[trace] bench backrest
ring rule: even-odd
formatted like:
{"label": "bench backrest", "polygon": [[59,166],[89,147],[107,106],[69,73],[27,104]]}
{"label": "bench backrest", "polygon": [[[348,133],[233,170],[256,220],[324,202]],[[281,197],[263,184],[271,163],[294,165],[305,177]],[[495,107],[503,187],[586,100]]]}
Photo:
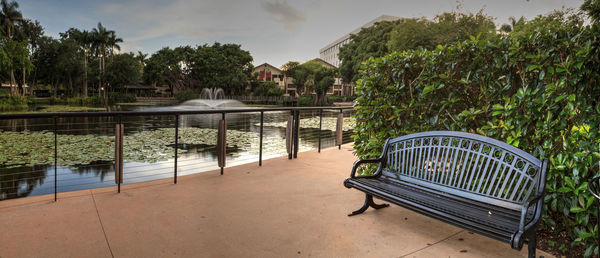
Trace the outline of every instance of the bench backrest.
{"label": "bench backrest", "polygon": [[542,191],[540,181],[542,174],[540,160],[525,152],[511,145],[480,135],[462,132],[440,131],[434,131],[407,135],[389,140],[384,151],[386,161],[383,166],[382,175],[423,187],[438,190],[442,192],[463,197],[512,209],[520,209],[522,205],[529,197]]}

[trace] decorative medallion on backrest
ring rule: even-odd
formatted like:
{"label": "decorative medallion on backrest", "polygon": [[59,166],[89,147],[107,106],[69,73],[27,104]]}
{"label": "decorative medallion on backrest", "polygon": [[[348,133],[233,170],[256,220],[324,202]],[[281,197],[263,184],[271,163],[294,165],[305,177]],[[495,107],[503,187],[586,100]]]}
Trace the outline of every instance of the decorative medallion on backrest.
{"label": "decorative medallion on backrest", "polygon": [[433,188],[448,193],[513,209],[520,209],[521,205],[531,196],[538,192],[541,161],[525,152],[505,143],[480,135],[461,132],[441,131],[434,131],[403,136],[389,141],[386,150],[386,165],[382,172],[386,176],[428,188]]}

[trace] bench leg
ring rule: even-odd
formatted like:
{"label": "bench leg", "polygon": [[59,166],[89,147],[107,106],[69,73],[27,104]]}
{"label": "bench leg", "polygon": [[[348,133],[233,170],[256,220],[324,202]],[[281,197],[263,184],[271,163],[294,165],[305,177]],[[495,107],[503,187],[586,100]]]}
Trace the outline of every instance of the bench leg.
{"label": "bench leg", "polygon": [[536,242],[537,244],[536,232],[534,231],[528,238],[528,257],[531,258],[535,258],[536,256]]}
{"label": "bench leg", "polygon": [[352,216],[360,214],[367,210],[370,206],[371,207],[375,209],[379,209],[384,208],[389,206],[389,204],[376,204],[374,203],[372,195],[368,194],[366,194],[365,201],[362,207],[359,209],[349,214],[348,215],[348,216]]}

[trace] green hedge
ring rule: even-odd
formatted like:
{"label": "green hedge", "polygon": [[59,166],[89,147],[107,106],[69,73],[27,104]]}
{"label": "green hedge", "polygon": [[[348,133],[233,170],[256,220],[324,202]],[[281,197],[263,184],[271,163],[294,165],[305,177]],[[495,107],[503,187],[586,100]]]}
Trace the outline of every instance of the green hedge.
{"label": "green hedge", "polygon": [[281,96],[285,93],[283,89],[279,87],[280,86],[276,83],[272,81],[267,81],[265,82],[259,82],[256,86],[252,91],[252,95],[255,96]]}
{"label": "green hedge", "polygon": [[189,90],[183,90],[185,91],[181,91],[174,94],[174,96],[178,103],[180,103],[184,102],[188,100],[196,99],[200,98],[200,94],[193,92],[195,91]]}
{"label": "green hedge", "polygon": [[[91,96],[86,98],[80,97],[75,97],[63,99],[54,98],[50,98],[50,104],[57,104],[64,103],[70,105],[104,105],[104,100],[102,95]],[[119,103],[132,103],[137,101],[135,94],[128,94],[116,92],[112,92],[114,93],[109,93],[107,101],[109,105],[113,105]]]}
{"label": "green hedge", "polygon": [[299,107],[306,106],[314,106],[314,95],[302,95],[304,96],[299,96],[297,99],[297,106],[301,106]]}
{"label": "green hedge", "polygon": [[335,102],[352,102],[357,97],[355,96],[342,96],[332,95],[328,95],[326,96],[327,100],[327,104],[330,105],[331,105]]}
{"label": "green hedge", "polygon": [[597,225],[598,217],[593,197],[586,190],[588,181],[595,175],[600,175],[599,131],[600,113],[600,94],[598,50],[598,30],[585,27],[578,23],[551,30],[540,30],[534,33],[512,37],[499,37],[483,40],[477,38],[432,50],[418,50],[394,53],[382,58],[370,59],[362,66],[361,77],[357,82],[355,146],[357,154],[362,158],[379,156],[386,138],[417,132],[433,130],[469,131],[501,140],[518,147],[542,159],[549,159],[550,163],[545,200],[547,212],[543,220],[545,225],[558,234],[567,231],[574,245],[585,245],[586,256],[598,253]]}

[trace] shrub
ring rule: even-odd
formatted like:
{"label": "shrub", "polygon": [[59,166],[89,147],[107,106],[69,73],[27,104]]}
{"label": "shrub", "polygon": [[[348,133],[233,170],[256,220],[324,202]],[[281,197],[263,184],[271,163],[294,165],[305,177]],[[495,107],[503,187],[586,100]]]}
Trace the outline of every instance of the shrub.
{"label": "shrub", "polygon": [[0,97],[0,111],[2,112],[27,110],[28,108],[28,98],[19,95],[15,95],[13,96],[6,96]]}
{"label": "shrub", "polygon": [[598,31],[575,22],[549,30],[537,30],[525,35],[503,37],[499,36],[486,40],[476,38],[446,46],[439,46],[434,50],[415,50],[393,53],[382,58],[370,58],[363,66],[356,86],[357,98],[355,103],[357,126],[354,137],[356,152],[362,158],[378,156],[386,138],[422,131],[437,130],[467,131],[502,140],[550,162],[545,199],[547,214],[542,221],[555,232],[568,232],[573,244],[585,246],[585,256],[598,255],[597,223],[598,217],[593,198],[586,190],[588,181],[594,176],[600,175],[600,131],[600,123],[599,52]]}
{"label": "shrub", "polygon": [[174,94],[175,99],[180,103],[184,102],[188,100],[196,99],[200,98],[200,95],[190,90],[183,90],[185,91],[181,91]]}
{"label": "shrub", "polygon": [[124,103],[129,103],[136,102],[137,100],[135,95],[133,94],[128,94],[116,92],[109,94],[109,104]]}
{"label": "shrub", "polygon": [[259,84],[252,90],[252,95],[257,96],[281,96],[284,94],[284,90],[280,88],[278,84],[274,82],[270,81],[266,82],[257,83]]}
{"label": "shrub", "polygon": [[313,106],[314,102],[314,95],[304,95],[297,98],[297,106]]}
{"label": "shrub", "polygon": [[331,105],[335,102],[351,102],[355,100],[356,98],[356,96],[343,96],[331,95],[327,95],[327,104],[330,105]]}

